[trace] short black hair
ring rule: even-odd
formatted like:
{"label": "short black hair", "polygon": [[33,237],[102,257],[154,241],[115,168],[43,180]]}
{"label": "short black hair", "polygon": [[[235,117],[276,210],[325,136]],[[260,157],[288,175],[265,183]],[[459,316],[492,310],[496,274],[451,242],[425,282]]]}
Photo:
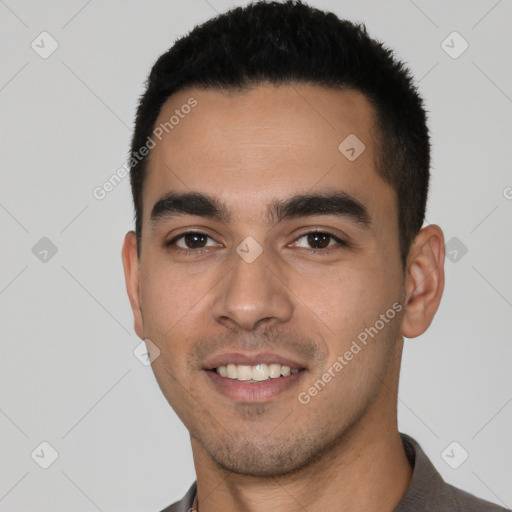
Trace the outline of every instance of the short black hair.
{"label": "short black hair", "polygon": [[[409,70],[394,56],[393,51],[368,35],[365,25],[339,19],[336,15],[311,7],[298,0],[282,1],[260,1],[232,9],[205,22],[177,41],[154,65],[146,82],[146,89],[139,102],[131,147],[132,155],[145,145],[152,133],[162,105],[172,94],[189,87],[235,91],[243,91],[257,85],[268,83],[276,85],[311,84],[336,89],[355,90],[364,94],[374,108],[378,135],[378,156],[377,173],[395,189],[398,201],[398,222],[400,253],[404,269],[411,244],[424,221],[429,182],[430,146],[426,112]],[[147,170],[148,156],[131,159],[130,174],[135,213],[135,226],[140,256],[140,245],[142,225],[142,193]]]}

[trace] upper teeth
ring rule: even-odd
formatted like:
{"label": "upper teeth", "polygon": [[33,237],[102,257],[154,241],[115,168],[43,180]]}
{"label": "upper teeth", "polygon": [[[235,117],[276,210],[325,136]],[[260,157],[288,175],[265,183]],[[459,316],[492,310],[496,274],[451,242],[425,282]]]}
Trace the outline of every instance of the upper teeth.
{"label": "upper teeth", "polygon": [[272,378],[277,378],[283,376],[288,376],[299,372],[299,368],[290,369],[290,366],[283,366],[279,364],[266,364],[264,363],[253,366],[230,364],[217,367],[216,371],[220,376],[243,381],[263,381]]}

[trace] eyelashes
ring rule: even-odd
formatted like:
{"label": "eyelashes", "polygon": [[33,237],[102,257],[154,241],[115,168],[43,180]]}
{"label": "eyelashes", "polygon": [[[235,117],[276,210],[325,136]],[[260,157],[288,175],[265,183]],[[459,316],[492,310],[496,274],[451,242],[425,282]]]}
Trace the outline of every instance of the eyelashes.
{"label": "eyelashes", "polygon": [[[209,251],[212,248],[222,246],[215,242],[208,234],[195,230],[181,233],[169,241],[165,243],[166,248],[177,254],[182,254],[199,255]],[[315,245],[315,243],[321,247],[298,247],[314,254],[323,253],[329,253],[335,250],[349,246],[346,242],[337,236],[327,231],[318,229],[319,230],[313,230],[303,233],[294,240],[293,246],[296,246],[297,242],[304,239],[306,244]],[[203,242],[208,243],[208,239],[214,242],[212,245],[202,245]],[[196,247],[187,247],[187,245],[192,245],[196,244],[200,244]],[[184,246],[177,245],[181,242]]]}

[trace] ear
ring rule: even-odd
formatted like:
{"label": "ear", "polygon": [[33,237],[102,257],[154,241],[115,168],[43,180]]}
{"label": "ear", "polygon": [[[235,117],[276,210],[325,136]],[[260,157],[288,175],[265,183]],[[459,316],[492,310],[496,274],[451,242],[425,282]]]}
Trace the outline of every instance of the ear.
{"label": "ear", "polygon": [[441,299],[444,287],[444,268],[445,248],[443,232],[438,225],[429,225],[419,231],[408,254],[405,287],[405,311],[401,326],[401,334],[408,338],[414,338],[425,332],[430,325],[437,310]]}
{"label": "ear", "polygon": [[134,318],[134,328],[137,335],[144,340],[144,334],[143,321],[140,303],[139,288],[139,263],[137,251],[137,240],[135,232],[131,231],[126,234],[123,245],[122,252],[122,258],[123,262],[126,286]]}

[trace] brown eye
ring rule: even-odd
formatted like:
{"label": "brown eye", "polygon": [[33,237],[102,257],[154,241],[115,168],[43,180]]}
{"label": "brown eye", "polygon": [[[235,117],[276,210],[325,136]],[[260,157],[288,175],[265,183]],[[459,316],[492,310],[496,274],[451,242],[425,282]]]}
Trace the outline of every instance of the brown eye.
{"label": "brown eye", "polygon": [[201,248],[205,246],[208,237],[202,234],[198,233],[189,233],[191,234],[186,234],[182,236],[183,241],[186,247],[183,247],[187,249],[192,249]]}
{"label": "brown eye", "polygon": [[[175,246],[177,247],[176,251],[192,251],[192,252],[200,250],[204,248],[216,246],[217,245],[207,234],[199,232],[187,232],[181,234],[165,244],[167,247],[171,247]],[[208,246],[208,240],[211,240],[211,242]]]}
{"label": "brown eye", "polygon": [[325,248],[329,246],[329,243],[331,239],[330,235],[323,233],[311,233],[307,235],[307,239],[308,243],[312,246],[316,246],[313,248]]}
{"label": "brown eye", "polygon": [[[330,233],[326,232],[318,231],[314,231],[312,232],[306,233],[301,236],[297,239],[297,246],[308,249],[318,250],[327,249],[337,244],[342,245],[346,245],[344,241]],[[302,243],[298,242],[301,240],[305,241]]]}

